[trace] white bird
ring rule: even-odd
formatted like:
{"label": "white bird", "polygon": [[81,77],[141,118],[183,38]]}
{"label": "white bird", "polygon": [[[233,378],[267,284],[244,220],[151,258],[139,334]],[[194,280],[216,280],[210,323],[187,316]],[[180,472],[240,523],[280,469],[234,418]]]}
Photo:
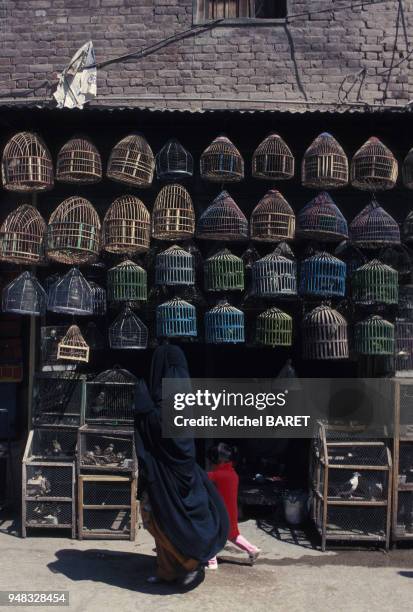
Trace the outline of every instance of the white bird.
{"label": "white bird", "polygon": [[354,472],[349,480],[334,487],[337,497],[338,496],[351,498],[357,489],[359,485],[359,480],[362,475],[358,472]]}

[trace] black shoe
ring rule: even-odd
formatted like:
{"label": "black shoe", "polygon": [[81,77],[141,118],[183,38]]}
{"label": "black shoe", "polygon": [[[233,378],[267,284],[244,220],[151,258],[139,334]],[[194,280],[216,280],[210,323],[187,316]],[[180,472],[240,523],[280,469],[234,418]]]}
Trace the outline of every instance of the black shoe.
{"label": "black shoe", "polygon": [[205,569],[203,566],[199,566],[195,571],[189,572],[182,577],[178,581],[179,586],[184,590],[191,590],[195,588],[204,581],[205,575]]}

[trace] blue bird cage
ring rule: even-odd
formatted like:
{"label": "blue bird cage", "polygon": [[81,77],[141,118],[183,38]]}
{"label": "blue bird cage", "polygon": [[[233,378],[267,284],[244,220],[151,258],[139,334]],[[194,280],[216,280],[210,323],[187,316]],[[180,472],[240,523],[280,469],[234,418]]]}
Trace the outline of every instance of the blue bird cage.
{"label": "blue bird cage", "polygon": [[346,280],[346,264],[332,255],[326,252],[320,252],[306,259],[301,263],[300,276],[299,293],[303,295],[309,295],[325,297],[340,296],[345,296]]}
{"label": "blue bird cage", "polygon": [[297,269],[295,261],[280,254],[277,248],[275,251],[253,263],[252,267],[253,279],[253,288],[256,295],[262,297],[270,297],[296,295],[297,291]]}
{"label": "blue bird cage", "polygon": [[48,293],[48,300],[47,307],[50,311],[61,314],[76,315],[94,315],[93,291],[92,287],[77,268],[72,268],[62,277],[57,280],[51,287]]}
{"label": "blue bird cage", "polygon": [[89,284],[92,290],[93,298],[93,314],[97,316],[101,316],[106,314],[107,306],[106,294],[106,290],[102,287],[93,281],[89,281]]}
{"label": "blue bird cage", "polygon": [[375,198],[373,199],[353,220],[350,225],[350,232],[352,241],[358,246],[365,248],[376,248],[388,245],[400,244],[401,238],[399,224],[380,206]]}
{"label": "blue bird cage", "polygon": [[178,245],[173,245],[156,256],[155,267],[155,283],[159,285],[194,285],[195,281],[195,268],[193,255]]}
{"label": "blue bird cage", "polygon": [[348,229],[347,222],[340,210],[327,192],[322,192],[307,204],[299,213],[297,217],[297,228],[296,233],[297,237],[325,241],[339,241],[348,238]]}
{"label": "blue bird cage", "polygon": [[27,315],[39,316],[45,313],[46,305],[46,293],[35,277],[31,272],[25,271],[4,288],[2,294],[2,308],[3,312]]}
{"label": "blue bird cage", "polygon": [[156,324],[157,336],[166,338],[175,337],[197,337],[197,325],[196,310],[194,306],[182,299],[176,297],[158,306],[156,312]]}
{"label": "blue bird cage", "polygon": [[205,314],[205,325],[206,343],[211,344],[233,344],[245,342],[245,328],[244,313],[240,310],[232,306],[228,302],[224,301],[219,303]]}

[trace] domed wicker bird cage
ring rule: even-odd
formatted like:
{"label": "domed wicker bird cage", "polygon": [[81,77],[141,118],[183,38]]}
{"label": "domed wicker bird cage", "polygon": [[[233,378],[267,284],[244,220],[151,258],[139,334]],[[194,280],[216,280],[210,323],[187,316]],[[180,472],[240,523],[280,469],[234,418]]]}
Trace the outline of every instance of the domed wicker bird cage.
{"label": "domed wicker bird cage", "polygon": [[152,214],[152,235],[155,239],[171,241],[187,239],[193,236],[195,229],[195,214],[191,197],[189,193],[182,185],[176,184],[169,184],[162,188],[156,199]]}
{"label": "domed wicker bird cage", "polygon": [[404,160],[402,170],[403,183],[405,187],[409,189],[413,189],[413,147],[408,153]]}
{"label": "domed wicker bird cage", "polygon": [[403,232],[404,240],[407,242],[413,242],[413,211],[411,211],[407,216],[404,222],[403,227]]}
{"label": "domed wicker bird cage", "polygon": [[262,297],[270,297],[296,295],[297,291],[297,267],[295,261],[283,256],[279,254],[277,249],[273,252],[254,262],[252,269],[253,283],[253,288],[255,295]]}
{"label": "domed wicker bird cage", "polygon": [[355,325],[354,339],[355,345],[355,350],[358,354],[369,355],[393,355],[395,348],[395,329],[393,324],[385,320],[381,316],[375,315],[371,315],[366,320],[359,322]]}
{"label": "domed wicker bird cage", "polygon": [[365,257],[360,249],[347,240],[340,243],[335,250],[334,254],[342,260],[346,264],[347,274],[347,279],[349,279],[355,270],[362,266],[366,261]]}
{"label": "domed wicker bird cage", "polygon": [[328,242],[329,241],[339,241],[348,238],[348,227],[345,219],[341,212],[327,192],[322,192],[312,200],[298,213],[297,220],[297,229],[296,233],[298,237]]}
{"label": "domed wicker bird cage", "polygon": [[198,221],[197,230],[197,237],[201,239],[214,240],[242,241],[248,239],[248,222],[245,216],[227,191],[222,191],[214,200],[210,206],[204,211]]}
{"label": "domed wicker bird cage", "polygon": [[290,149],[283,139],[277,134],[271,134],[261,142],[253,154],[252,163],[252,176],[256,178],[267,180],[280,180],[291,179],[294,175],[295,160]]}
{"label": "domed wicker bird cage", "polygon": [[331,134],[324,132],[315,139],[306,151],[302,163],[302,182],[305,187],[316,189],[332,189],[345,186],[348,182],[348,162],[347,157],[342,147]]}
{"label": "domed wicker bird cage", "polygon": [[302,326],[303,344],[303,358],[309,360],[330,360],[347,359],[349,355],[347,322],[341,314],[327,305],[321,305],[305,315]]}
{"label": "domed wicker bird cage", "polygon": [[274,306],[259,315],[256,322],[256,342],[261,345],[270,347],[281,346],[292,346],[292,336],[293,324],[292,317]]}
{"label": "domed wicker bird cage", "polygon": [[244,264],[242,259],[233,254],[227,249],[223,249],[214,254],[205,261],[204,268],[204,282],[206,291],[244,291]]}
{"label": "domed wicker bird cage", "polygon": [[400,285],[399,290],[399,297],[398,304],[397,313],[400,318],[404,318],[413,321],[413,284],[408,284],[406,285]]}
{"label": "domed wicker bird cage", "polygon": [[36,134],[29,132],[21,132],[16,134],[9,140],[4,149],[2,159],[2,176],[3,186],[6,190],[20,192],[38,192],[48,190],[52,188],[54,183],[53,172],[53,166],[50,154],[43,140]]}
{"label": "domed wicker bird cage", "polygon": [[98,214],[90,202],[84,198],[76,196],[72,196],[63,201],[55,210],[50,217],[46,235],[46,251],[49,258],[60,263],[73,265],[89,263],[97,259],[100,247],[100,231],[101,227]]}
{"label": "domed wicker bird cage", "polygon": [[353,220],[350,225],[350,235],[353,242],[358,246],[365,248],[373,248],[400,243],[400,230],[397,223],[378,203],[374,198]]}
{"label": "domed wicker bird cage", "polygon": [[107,297],[110,302],[141,302],[147,300],[147,273],[141,266],[127,259],[109,270],[107,274]]}
{"label": "domed wicker bird cage", "polygon": [[28,264],[33,265],[42,263],[44,255],[44,240],[46,229],[46,224],[37,209],[30,205],[25,205],[20,206],[9,214],[3,223],[0,228],[0,259],[15,264]]}
{"label": "domed wicker bird cage", "polygon": [[101,316],[106,314],[107,306],[106,294],[106,290],[93,281],[89,281],[89,284],[92,290],[93,310],[93,314],[96,316]]}
{"label": "domed wicker bird cage", "polygon": [[48,302],[47,307],[50,311],[61,314],[86,316],[94,314],[94,304],[92,287],[77,268],[72,268],[62,277],[57,280],[50,288],[48,294]]}
{"label": "domed wicker bird cage", "polygon": [[105,215],[102,226],[103,247],[105,251],[112,253],[131,255],[148,251],[150,244],[150,215],[147,209],[141,200],[134,196],[130,195],[124,195],[114,200]]}
{"label": "domed wicker bird cage", "polygon": [[158,337],[170,338],[171,337],[197,337],[197,323],[196,310],[194,306],[186,301],[176,297],[159,305],[156,310],[156,333]]}
{"label": "domed wicker bird cage", "polygon": [[99,182],[102,178],[102,166],[100,154],[94,144],[87,137],[74,137],[62,146],[58,154],[56,168],[56,180],[64,183],[77,184],[91,184]]}
{"label": "domed wicker bird cage", "polygon": [[111,349],[122,350],[142,350],[147,348],[148,342],[148,328],[130,308],[126,306],[109,328],[109,344]]}
{"label": "domed wicker bird cage", "polygon": [[244,179],[244,161],[239,151],[233,143],[225,136],[219,136],[203,152],[200,159],[200,172],[203,179],[213,182],[238,182]]}
{"label": "domed wicker bird cage", "polygon": [[88,362],[90,349],[83,337],[78,325],[72,325],[58,344],[57,359],[79,362]]}
{"label": "domed wicker bird cage", "polygon": [[252,240],[266,242],[278,242],[281,240],[290,240],[294,239],[295,231],[295,216],[294,211],[278,190],[271,189],[260,201],[253,211],[250,220],[250,234]]}
{"label": "domed wicker bird cage", "polygon": [[233,344],[245,342],[245,317],[242,311],[232,306],[227,301],[222,301],[205,313],[205,340],[207,344]]}
{"label": "domed wicker bird cage", "polygon": [[372,137],[354,154],[351,164],[351,184],[355,187],[361,190],[373,192],[382,191],[391,189],[395,186],[398,175],[398,164],[392,152],[376,137]]}
{"label": "domed wicker bird cage", "polygon": [[25,271],[10,283],[3,288],[2,295],[2,308],[3,312],[25,315],[39,316],[44,314],[46,309],[46,302],[47,298],[46,293],[34,275],[30,271]]}
{"label": "domed wicker bird cage", "polygon": [[108,161],[107,174],[108,178],[129,185],[142,188],[148,187],[152,184],[155,167],[155,159],[151,147],[143,136],[139,134],[131,134],[117,143],[112,150]]}
{"label": "domed wicker bird cage", "polygon": [[308,295],[325,297],[340,296],[344,296],[346,287],[346,264],[339,259],[326,252],[320,252],[306,259],[301,263],[299,293],[302,295]]}
{"label": "domed wicker bird cage", "polygon": [[362,305],[381,304],[393,304],[398,303],[398,274],[396,270],[376,259],[373,259],[356,270],[353,275],[351,283],[352,289],[352,296],[354,303]]}
{"label": "domed wicker bird cage", "polygon": [[157,178],[161,180],[180,180],[192,177],[193,175],[193,158],[190,152],[183,147],[177,139],[171,138],[158,153],[156,156],[156,166]]}
{"label": "domed wicker bird cage", "polygon": [[413,370],[413,322],[405,319],[396,318],[395,327],[395,340],[396,344],[395,353],[395,371],[402,371]]}
{"label": "domed wicker bird cage", "polygon": [[178,245],[173,245],[156,256],[155,269],[155,283],[161,285],[166,285],[170,286],[179,285],[194,285],[195,281],[195,264],[193,255]]}

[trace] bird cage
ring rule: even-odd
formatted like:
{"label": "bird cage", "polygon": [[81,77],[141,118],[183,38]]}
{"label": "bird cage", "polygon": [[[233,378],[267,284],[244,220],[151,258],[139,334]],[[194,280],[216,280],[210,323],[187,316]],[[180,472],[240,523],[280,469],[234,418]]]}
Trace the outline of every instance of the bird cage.
{"label": "bird cage", "polygon": [[45,314],[46,304],[46,294],[44,290],[33,274],[29,271],[25,271],[10,283],[2,289],[2,309],[4,313],[26,314],[28,315],[39,316]]}
{"label": "bird cage", "polygon": [[339,241],[348,238],[348,227],[345,219],[341,212],[327,192],[322,192],[307,204],[299,213],[297,217],[297,236],[301,238],[305,238],[323,241]]}
{"label": "bird cage", "polygon": [[234,255],[227,249],[223,249],[214,254],[205,261],[204,268],[204,282],[206,291],[223,291],[244,290],[244,264],[242,259]]}
{"label": "bird cage", "polygon": [[403,183],[405,187],[409,189],[413,189],[413,147],[408,153],[404,160],[402,170]]}
{"label": "bird cage", "polygon": [[353,220],[350,225],[350,233],[352,241],[358,246],[366,248],[376,248],[382,246],[400,243],[400,230],[397,223],[378,203],[374,198]]}
{"label": "bird cage", "polygon": [[61,340],[58,345],[58,351],[57,355],[58,359],[67,360],[78,362],[89,362],[89,347],[85,341],[78,326],[73,324],[68,330],[65,336]]}
{"label": "bird cage", "polygon": [[219,136],[203,152],[200,159],[200,174],[203,179],[213,182],[238,182],[244,179],[244,162],[240,153],[233,143],[226,136]]}
{"label": "bird cage", "polygon": [[259,315],[257,318],[256,327],[256,342],[264,346],[274,347],[277,346],[292,346],[292,328],[293,324],[292,317],[274,306]]}
{"label": "bird cage", "polygon": [[354,302],[361,305],[382,304],[394,304],[398,302],[398,275],[396,270],[376,259],[374,259],[356,270],[352,277],[352,297]]}
{"label": "bird cage", "polygon": [[104,218],[102,226],[102,231],[103,247],[105,251],[112,253],[130,255],[147,251],[150,244],[150,215],[147,209],[141,200],[134,196],[130,195],[127,195],[116,198],[109,208]]}
{"label": "bird cage", "polygon": [[320,252],[306,259],[301,263],[299,292],[303,295],[310,295],[328,297],[345,295],[346,281],[346,264],[339,259],[326,252]]}
{"label": "bird cage", "polygon": [[155,265],[155,283],[159,285],[193,285],[195,282],[195,272],[194,259],[193,255],[178,245],[173,245],[157,255]]}
{"label": "bird cage", "polygon": [[254,263],[252,268],[253,284],[254,293],[258,296],[263,297],[268,297],[296,295],[297,291],[297,269],[295,261],[279,254],[278,249],[258,260]]}
{"label": "bird cage", "polygon": [[305,187],[317,189],[332,189],[345,186],[348,182],[348,162],[347,157],[342,147],[331,134],[324,132],[315,139],[305,153],[302,164],[302,182]]}
{"label": "bird cage", "polygon": [[399,290],[399,298],[397,312],[399,317],[407,319],[413,321],[413,284],[408,284],[406,285],[400,285]]}
{"label": "bird cage", "polygon": [[57,280],[49,289],[47,306],[48,310],[56,313],[70,315],[93,315],[94,309],[93,290],[89,283],[77,268],[72,268],[62,277]]}
{"label": "bird cage", "polygon": [[57,262],[71,265],[88,263],[96,259],[100,249],[100,222],[98,214],[90,202],[84,198],[76,196],[72,196],[63,201],[55,210],[50,217],[46,235],[46,242],[47,256]]}
{"label": "bird cage", "polygon": [[247,240],[249,236],[248,231],[248,222],[245,216],[227,191],[222,191],[214,200],[210,206],[205,210],[199,219],[197,227],[197,237],[203,239],[237,241]]}
{"label": "bird cage", "polygon": [[63,145],[58,154],[56,168],[56,179],[61,182],[73,184],[91,184],[99,182],[102,178],[102,167],[100,154],[94,144],[87,137],[76,137],[71,139]]}
{"label": "bird cage", "polygon": [[109,344],[111,349],[124,350],[139,350],[147,348],[148,340],[148,328],[132,310],[127,305],[114,321],[109,328]]}
{"label": "bird cage", "polygon": [[113,147],[108,161],[107,174],[108,178],[131,186],[143,188],[149,187],[152,183],[155,167],[155,159],[151,147],[143,136],[139,134],[131,134],[120,141]]}
{"label": "bird cage", "polygon": [[134,398],[137,379],[131,372],[118,366],[112,368],[104,371],[99,374],[92,380],[86,383],[86,392],[85,423],[112,425],[125,424],[132,424],[134,419]]}
{"label": "bird cage", "polygon": [[15,264],[27,264],[34,265],[42,262],[44,255],[44,238],[46,230],[46,224],[37,209],[30,205],[25,204],[20,206],[8,215],[0,228],[0,259]]}
{"label": "bird cage", "polygon": [[161,180],[178,180],[188,178],[193,176],[193,157],[180,143],[176,138],[171,138],[158,153],[156,156],[156,166],[157,178]]}
{"label": "bird cage", "polygon": [[5,147],[2,158],[2,175],[3,187],[9,191],[26,192],[35,192],[44,191],[52,188],[54,183],[53,174],[53,166],[50,154],[45,144],[40,137],[36,134],[28,132],[20,132],[12,137],[8,142]]}
{"label": "bird cage", "polygon": [[194,306],[187,302],[177,297],[172,299],[159,305],[156,310],[156,332],[158,337],[197,337],[197,327],[196,310]]}
{"label": "bird cage", "polygon": [[101,316],[106,314],[107,307],[106,294],[106,290],[93,281],[89,281],[89,284],[92,290],[93,315],[97,316]]}
{"label": "bird cage", "polygon": [[413,211],[411,211],[407,216],[404,222],[403,226],[403,230],[404,240],[407,242],[413,242]]}
{"label": "bird cage", "polygon": [[294,211],[279,191],[271,189],[260,201],[253,211],[251,216],[250,225],[250,232],[252,240],[266,242],[278,242],[281,240],[290,240],[294,239],[295,231],[295,216]]}
{"label": "bird cage", "polygon": [[395,354],[395,371],[413,371],[413,322],[405,319],[396,318],[395,325],[395,341],[396,345]]}
{"label": "bird cage", "polygon": [[379,260],[396,270],[399,276],[408,275],[412,270],[412,254],[408,247],[402,244],[385,246],[379,253],[378,258]]}
{"label": "bird cage", "polygon": [[356,323],[354,337],[355,347],[355,351],[360,354],[367,355],[393,355],[395,347],[395,329],[393,324],[385,320],[381,316],[375,315],[371,315],[366,320]]}
{"label": "bird cage", "polygon": [[227,301],[222,301],[210,310],[205,313],[205,339],[207,344],[233,344],[245,342],[245,330],[244,313],[240,310],[232,306]]}
{"label": "bird cage", "polygon": [[256,178],[267,180],[278,180],[291,179],[294,175],[294,169],[295,163],[294,158],[290,149],[283,139],[277,134],[271,134],[261,142],[253,154],[252,163],[252,176]]}
{"label": "bird cage", "polygon": [[358,189],[373,192],[382,191],[391,189],[395,186],[398,175],[398,164],[392,152],[376,137],[371,137],[355,154],[351,163],[351,184]]}
{"label": "bird cage", "polygon": [[126,260],[109,270],[107,274],[107,294],[109,302],[138,302],[147,300],[147,273],[143,268],[130,260]]}
{"label": "bird cage", "polygon": [[189,193],[182,185],[176,184],[169,184],[163,187],[156,198],[152,214],[152,236],[157,239],[171,241],[188,239],[193,236],[195,229],[195,214],[191,197]]}
{"label": "bird cage", "polygon": [[346,265],[347,273],[347,278],[350,278],[354,271],[364,264],[366,260],[363,254],[359,248],[354,245],[349,241],[342,241],[337,247],[333,253],[340,258]]}
{"label": "bird cage", "polygon": [[339,312],[326,305],[321,305],[305,315],[302,326],[303,342],[303,358],[311,360],[330,360],[347,359],[349,355],[347,322]]}

